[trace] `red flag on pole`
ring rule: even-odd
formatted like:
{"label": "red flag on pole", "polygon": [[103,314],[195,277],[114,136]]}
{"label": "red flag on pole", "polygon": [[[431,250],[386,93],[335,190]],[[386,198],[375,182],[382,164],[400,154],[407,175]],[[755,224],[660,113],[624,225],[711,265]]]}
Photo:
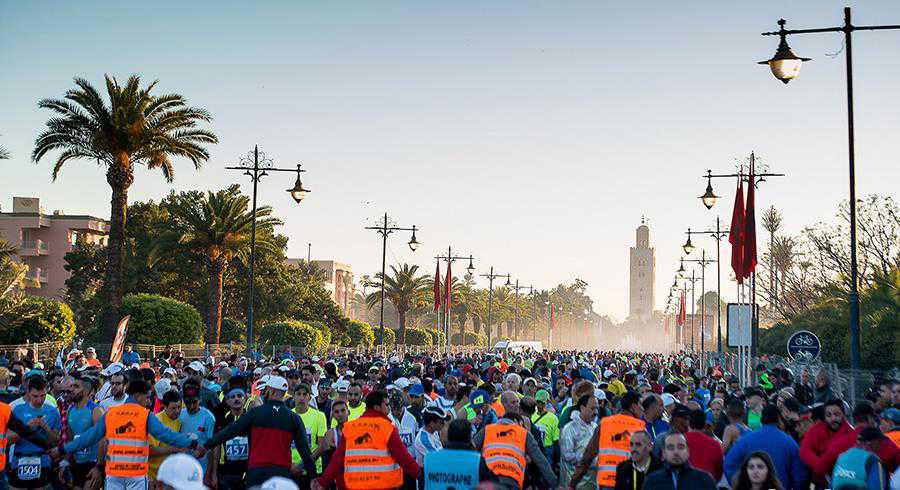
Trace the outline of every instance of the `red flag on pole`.
{"label": "red flag on pole", "polygon": [[743,270],[745,278],[749,278],[753,272],[757,263],[756,229],[755,226],[755,181],[753,165],[751,161],[744,222],[743,251]]}
{"label": "red flag on pole", "polygon": [[448,261],[447,272],[446,271],[444,292],[445,294],[445,311],[449,312],[451,307],[452,287],[452,282],[451,261]]}
{"label": "red flag on pole", "polygon": [[686,321],[685,293],[683,291],[680,300],[679,325],[683,327],[685,325]]}
{"label": "red flag on pole", "polygon": [[744,243],[744,215],[743,182],[741,177],[739,177],[729,235],[729,242],[732,246],[731,264],[734,271],[737,282],[740,284],[745,276],[744,259],[743,251]]}
{"label": "red flag on pole", "polygon": [[553,304],[551,302],[550,309],[551,309],[550,316],[550,329],[553,330],[556,328],[555,308]]}
{"label": "red flag on pole", "polygon": [[441,288],[441,279],[439,273],[439,260],[436,265],[436,270],[434,280],[433,292],[434,298],[434,312],[437,313],[441,306],[442,297]]}

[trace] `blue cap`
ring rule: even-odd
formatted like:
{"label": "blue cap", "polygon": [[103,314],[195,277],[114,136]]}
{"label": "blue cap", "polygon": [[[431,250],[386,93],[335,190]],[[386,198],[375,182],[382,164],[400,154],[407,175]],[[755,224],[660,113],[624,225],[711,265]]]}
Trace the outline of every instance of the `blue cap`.
{"label": "blue cap", "polygon": [[413,384],[409,389],[408,394],[411,396],[423,396],[424,394],[424,389],[422,385],[420,384]]}
{"label": "blue cap", "polygon": [[471,405],[476,408],[479,408],[484,405],[490,402],[490,398],[486,390],[478,389],[471,393],[470,397],[469,397]]}

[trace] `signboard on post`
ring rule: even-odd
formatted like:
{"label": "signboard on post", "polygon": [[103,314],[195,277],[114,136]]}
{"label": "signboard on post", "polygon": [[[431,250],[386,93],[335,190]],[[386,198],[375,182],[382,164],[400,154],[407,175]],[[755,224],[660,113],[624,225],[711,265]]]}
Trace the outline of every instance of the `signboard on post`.
{"label": "signboard on post", "polygon": [[727,303],[727,345],[732,348],[745,347],[750,347],[752,339],[752,312],[750,304],[740,303]]}
{"label": "signboard on post", "polygon": [[820,356],[821,350],[821,344],[817,336],[813,333],[805,330],[794,332],[787,341],[787,351],[791,359],[797,362],[808,363],[815,361]]}
{"label": "signboard on post", "polygon": [[117,328],[117,332],[113,342],[110,354],[110,363],[121,361],[124,350],[125,340],[127,333],[127,327],[130,319],[130,315],[123,317],[120,321]]}

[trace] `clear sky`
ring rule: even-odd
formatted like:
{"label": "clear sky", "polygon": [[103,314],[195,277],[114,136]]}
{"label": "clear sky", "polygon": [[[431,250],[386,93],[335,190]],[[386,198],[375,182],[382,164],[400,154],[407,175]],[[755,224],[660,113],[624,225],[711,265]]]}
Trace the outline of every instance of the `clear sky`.
{"label": "clear sky", "polygon": [[[288,174],[270,176],[261,183],[260,203],[272,205],[284,219],[292,256],[304,256],[311,242],[313,258],[350,262],[357,276],[380,268],[380,237],[361,228],[386,210],[402,225],[419,225],[422,248],[414,255],[404,246],[408,236],[392,236],[387,260],[415,262],[432,275],[435,253],[451,244],[462,254],[474,253],[479,275],[491,265],[541,289],[578,277],[586,280],[597,311],[621,319],[627,314],[627,252],[642,214],[648,217],[657,254],[657,304],[661,307],[688,227],[702,228],[716,219],[696,198],[704,191],[704,169],[728,171],[752,150],[788,178],[766,182],[757,195],[760,208],[774,204],[783,211],[788,233],[832,216],[847,192],[845,80],[843,56],[827,57],[843,48],[837,34],[796,36],[789,41],[797,55],[815,58],[788,87],[775,80],[758,62],[773,55],[778,40],[760,35],[783,17],[795,28],[840,25],[844,3],[830,0],[746,2],[457,1],[331,2],[319,1],[63,2],[0,0],[0,143],[14,154],[3,166],[0,203],[9,210],[13,195],[38,196],[46,209],[109,216],[109,191],[102,170],[91,162],[70,163],[55,184],[50,181],[51,159],[36,166],[28,161],[33,141],[49,114],[36,108],[38,98],[61,96],[78,75],[100,84],[104,72],[124,78],[133,73],[160,80],[160,92],[177,91],[215,116],[212,128],[221,139],[201,172],[180,161],[172,186],[157,173],[139,170],[130,200],[159,199],[172,189],[218,189],[238,181],[249,191],[247,177],[222,170],[258,143],[281,167],[305,163],[305,184],[314,192],[298,207],[284,191],[294,183]],[[856,33],[854,43],[859,193],[897,195],[899,140],[900,31]],[[850,1],[857,24],[900,24],[900,2]],[[720,182],[716,191],[727,198],[715,210],[728,222],[734,183]],[[696,239],[714,253],[714,241]]]}

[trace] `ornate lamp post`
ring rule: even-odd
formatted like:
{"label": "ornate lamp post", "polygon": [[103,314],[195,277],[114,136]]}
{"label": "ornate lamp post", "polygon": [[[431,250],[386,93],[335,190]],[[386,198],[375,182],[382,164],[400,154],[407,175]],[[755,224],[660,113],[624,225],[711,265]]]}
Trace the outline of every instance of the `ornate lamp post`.
{"label": "ornate lamp post", "polygon": [[510,275],[508,274],[495,273],[492,265],[488,274],[482,274],[481,277],[486,277],[489,281],[488,315],[487,324],[488,344],[488,348],[491,348],[492,328],[491,326],[492,322],[492,303],[493,281],[496,278],[500,278],[505,277],[507,280],[505,286],[511,286]]}
{"label": "ornate lamp post", "polygon": [[228,170],[237,170],[250,177],[253,185],[252,190],[252,208],[251,239],[248,296],[247,351],[251,358],[254,358],[252,349],[254,329],[254,294],[255,272],[256,224],[257,200],[257,191],[259,180],[270,172],[295,172],[297,176],[294,186],[287,191],[298,205],[310,190],[303,187],[300,174],[305,172],[301,167],[298,163],[295,169],[285,168],[276,168],[272,159],[266,157],[265,153],[258,150],[258,145],[255,145],[253,151],[241,157],[237,166],[224,167]]}
{"label": "ornate lamp post", "polygon": [[[466,277],[471,278],[475,270],[473,259],[471,253],[468,257],[464,256],[454,256],[452,252],[452,247],[448,246],[448,251],[447,255],[439,255],[435,256],[435,260],[451,263],[457,260],[464,260],[468,259],[469,263],[466,269],[467,273]],[[448,348],[450,344],[450,306],[448,302],[447,307],[447,311],[444,313],[445,317],[443,320],[444,325],[441,327],[445,334],[447,344]],[[465,339],[461,337],[460,341],[461,345],[465,345]],[[452,282],[452,277],[447,280]]]}
{"label": "ornate lamp post", "polygon": [[[716,229],[696,232],[689,228],[687,232],[688,237],[687,241],[683,246],[685,253],[689,255],[695,248],[691,243],[691,235],[710,235],[716,242],[716,247],[717,253],[715,262],[717,266],[717,295],[718,299],[717,308],[717,350],[719,354],[723,353],[721,320],[721,240],[727,236],[730,230],[722,230],[720,227],[720,219],[717,215],[716,222]],[[711,186],[708,186],[708,190],[711,194]]]}
{"label": "ornate lamp post", "polygon": [[411,228],[398,227],[389,225],[388,214],[384,213],[383,223],[377,226],[364,227],[368,230],[374,230],[382,235],[383,240],[382,257],[382,270],[380,300],[380,324],[378,344],[383,346],[384,340],[384,308],[385,290],[386,248],[387,239],[388,235],[396,231],[411,231],[412,235],[410,240],[407,244],[414,253],[420,244],[417,240],[416,235],[417,228],[414,224]]}

